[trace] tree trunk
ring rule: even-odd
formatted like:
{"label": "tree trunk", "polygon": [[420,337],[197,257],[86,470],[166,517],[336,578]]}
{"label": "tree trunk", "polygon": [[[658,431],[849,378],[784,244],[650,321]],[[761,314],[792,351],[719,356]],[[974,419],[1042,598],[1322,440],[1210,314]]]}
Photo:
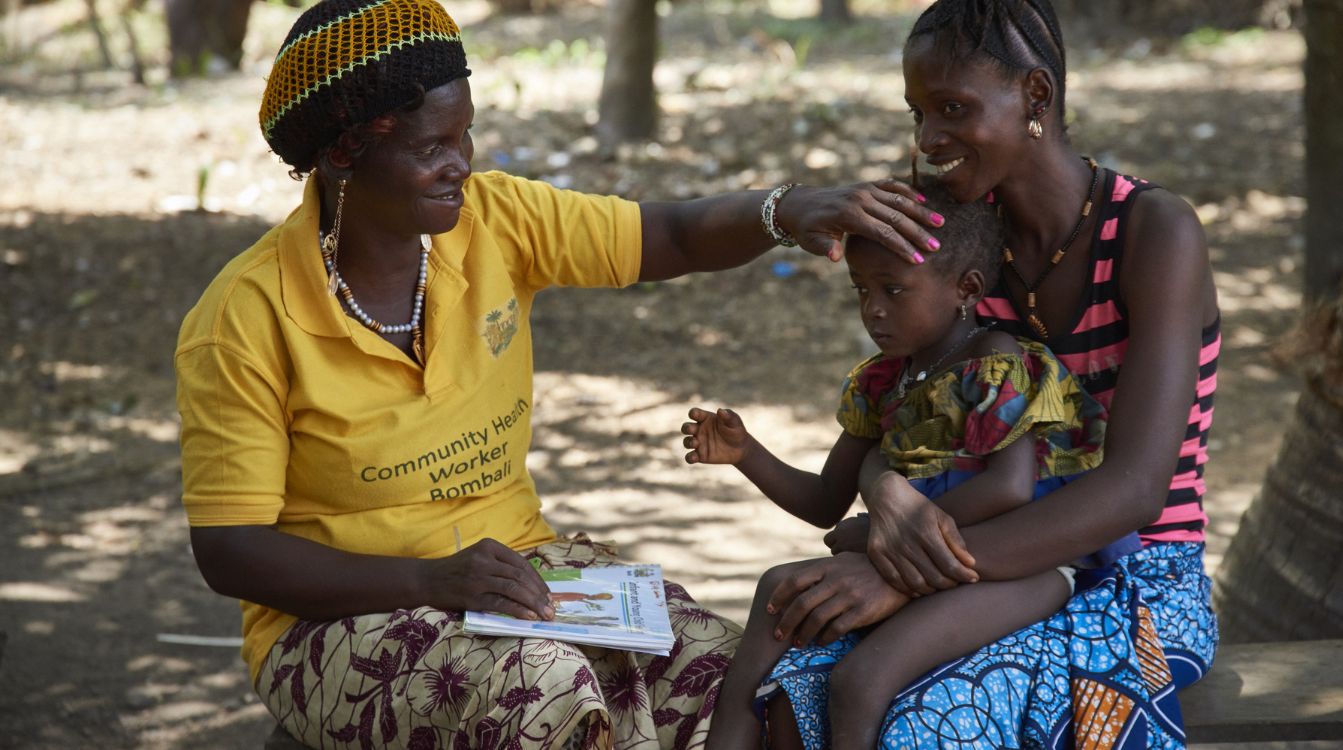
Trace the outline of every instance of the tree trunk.
{"label": "tree trunk", "polygon": [[133,14],[137,11],[136,0],[131,0],[120,15],[120,20],[123,31],[127,39],[128,49],[131,60],[131,68],[134,81],[140,85],[145,85],[146,81],[144,64],[137,35],[134,30],[132,19]]}
{"label": "tree trunk", "polygon": [[1223,641],[1232,642],[1335,638],[1343,637],[1343,528],[1343,388],[1317,377],[1308,379],[1280,451],[1259,493],[1244,516],[1216,576],[1215,593]]}
{"label": "tree trunk", "polygon": [[1336,212],[1343,203],[1343,126],[1343,99],[1338,95],[1343,89],[1343,0],[1306,0],[1304,7],[1303,33],[1306,39],[1304,116],[1307,124],[1305,170],[1308,202],[1305,220],[1306,259],[1304,291],[1307,305],[1327,300],[1329,295],[1337,291],[1343,278],[1343,223]]}
{"label": "tree trunk", "polygon": [[605,30],[606,60],[599,106],[598,136],[604,147],[609,149],[620,143],[653,139],[658,117],[653,75],[657,54],[657,15],[654,2],[650,0],[609,0]]}
{"label": "tree trunk", "polygon": [[848,0],[821,0],[819,14],[820,20],[828,22],[839,23],[849,23],[852,19],[852,15],[849,7]]}
{"label": "tree trunk", "polygon": [[170,52],[170,73],[176,77],[203,75],[221,64],[235,70],[241,68],[242,51],[252,0],[165,0],[165,15],[168,28]]}
{"label": "tree trunk", "polygon": [[115,68],[115,66],[107,39],[97,8],[96,0],[85,0],[90,28],[96,39],[105,68]]}
{"label": "tree trunk", "polygon": [[1343,136],[1337,124],[1343,108],[1333,100],[1343,81],[1343,0],[1306,0],[1304,26],[1307,44],[1305,105],[1307,194],[1306,245],[1306,318],[1290,359],[1302,366],[1306,382],[1281,449],[1260,492],[1242,519],[1217,576],[1215,591],[1223,635],[1228,641],[1343,638],[1343,516],[1343,284],[1343,232],[1333,214],[1343,197]]}

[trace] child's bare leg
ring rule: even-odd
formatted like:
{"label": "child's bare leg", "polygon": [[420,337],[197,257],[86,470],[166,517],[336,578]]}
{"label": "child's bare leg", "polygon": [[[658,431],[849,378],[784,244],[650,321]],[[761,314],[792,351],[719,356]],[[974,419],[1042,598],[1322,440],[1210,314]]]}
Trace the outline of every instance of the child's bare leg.
{"label": "child's bare leg", "polygon": [[791,701],[787,693],[782,693],[770,700],[767,710],[768,747],[772,750],[803,750],[804,747]]}
{"label": "child's bare leg", "polygon": [[1054,614],[1069,598],[1071,586],[1061,573],[1053,570],[1026,578],[1002,582],[982,582],[964,585],[912,601],[868,635],[835,667],[831,677],[829,709],[833,749],[840,750],[869,749],[875,747],[885,714],[895,695],[932,668],[972,651]]}
{"label": "child's bare leg", "polygon": [[778,660],[789,648],[788,642],[774,639],[774,631],[777,618],[765,609],[777,585],[794,569],[810,564],[810,560],[773,567],[760,578],[745,630],[722,684],[714,710],[705,750],[737,750],[761,747],[761,725],[752,708],[757,688]]}

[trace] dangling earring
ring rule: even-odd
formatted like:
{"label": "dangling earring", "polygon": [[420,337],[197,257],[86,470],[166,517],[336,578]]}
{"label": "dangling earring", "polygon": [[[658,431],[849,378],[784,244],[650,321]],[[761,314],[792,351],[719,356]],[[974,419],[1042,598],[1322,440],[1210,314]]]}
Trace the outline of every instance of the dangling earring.
{"label": "dangling earring", "polygon": [[329,278],[327,289],[330,296],[335,296],[338,289],[339,279],[336,269],[337,252],[346,188],[349,180],[341,179],[338,183],[338,195],[335,215],[331,232],[322,237],[320,244],[324,265],[328,268]]}
{"label": "dangling earring", "polygon": [[959,319],[963,321],[967,320],[968,314],[966,305],[962,303],[959,307]]}
{"label": "dangling earring", "polygon": [[1045,110],[1042,108],[1037,108],[1034,113],[1028,124],[1028,132],[1031,138],[1035,140],[1040,140],[1044,134],[1044,130],[1040,118]]}

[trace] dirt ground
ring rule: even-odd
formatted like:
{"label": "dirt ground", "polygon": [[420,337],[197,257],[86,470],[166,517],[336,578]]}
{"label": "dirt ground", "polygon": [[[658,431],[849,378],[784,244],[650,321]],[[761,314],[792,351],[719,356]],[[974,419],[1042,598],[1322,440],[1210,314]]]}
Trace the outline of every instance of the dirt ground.
{"label": "dirt ground", "polygon": [[[216,271],[297,203],[300,187],[264,148],[255,117],[268,61],[295,12],[276,2],[256,6],[243,72],[185,84],[165,83],[160,63],[146,88],[130,85],[128,73],[100,70],[81,2],[62,0],[0,20],[0,544],[0,631],[9,637],[0,666],[0,748],[257,748],[271,725],[233,648],[161,643],[161,634],[230,637],[238,632],[237,604],[209,592],[194,567],[180,504],[171,354],[180,318]],[[729,469],[681,464],[676,431],[690,404],[731,405],[785,457],[818,468],[837,431],[830,413],[838,378],[869,349],[849,299],[845,274],[822,261],[780,251],[738,271],[616,291],[551,291],[536,309],[536,440],[530,460],[552,523],[617,541],[629,559],[659,562],[705,604],[741,619],[757,574],[774,563],[823,553],[817,532],[775,510]],[[798,180],[815,183],[868,179],[906,170],[910,122],[902,101],[898,46],[911,16],[872,10],[854,28],[830,30],[793,16],[808,5],[790,0],[677,4],[663,25],[662,143],[601,160],[590,132],[601,72],[599,8],[580,4],[558,15],[493,19],[479,0],[448,3],[466,29],[477,107],[477,169],[500,168],[575,188],[655,200]],[[1069,99],[1075,140],[1104,163],[1163,184],[1190,199],[1205,222],[1221,297],[1225,340],[1208,482],[1209,562],[1214,567],[1271,460],[1298,381],[1268,353],[1295,319],[1303,210],[1300,37],[1292,32],[1261,32],[1104,52],[1073,49]],[[147,13],[132,19],[146,51],[163,48],[158,18]],[[109,22],[113,54],[125,64],[124,40]]]}

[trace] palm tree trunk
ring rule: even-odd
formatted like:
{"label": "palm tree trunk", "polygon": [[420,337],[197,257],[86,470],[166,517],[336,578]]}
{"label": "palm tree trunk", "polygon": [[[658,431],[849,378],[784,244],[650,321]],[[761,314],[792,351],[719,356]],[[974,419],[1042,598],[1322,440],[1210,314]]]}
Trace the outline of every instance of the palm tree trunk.
{"label": "palm tree trunk", "polygon": [[1326,301],[1343,281],[1343,221],[1339,221],[1336,209],[1343,201],[1343,132],[1338,124],[1343,115],[1343,100],[1338,96],[1343,84],[1343,0],[1305,0],[1303,32],[1307,45],[1307,55],[1303,66],[1305,79],[1304,114],[1307,123],[1305,171],[1308,202],[1305,220],[1306,252],[1304,293],[1308,303]]}
{"label": "palm tree trunk", "polygon": [[1214,592],[1224,641],[1250,641],[1343,638],[1343,509],[1343,293],[1304,325],[1299,348],[1307,369],[1307,378],[1279,453],[1259,493],[1243,517],[1217,575]]}
{"label": "palm tree trunk", "polygon": [[1259,494],[1246,512],[1218,572],[1214,593],[1225,640],[1235,641],[1343,638],[1343,285],[1343,248],[1336,208],[1343,195],[1343,132],[1339,128],[1338,87],[1343,80],[1343,0],[1304,0],[1306,157],[1307,189],[1305,308],[1308,314],[1285,359],[1300,366],[1306,381],[1281,449]]}

